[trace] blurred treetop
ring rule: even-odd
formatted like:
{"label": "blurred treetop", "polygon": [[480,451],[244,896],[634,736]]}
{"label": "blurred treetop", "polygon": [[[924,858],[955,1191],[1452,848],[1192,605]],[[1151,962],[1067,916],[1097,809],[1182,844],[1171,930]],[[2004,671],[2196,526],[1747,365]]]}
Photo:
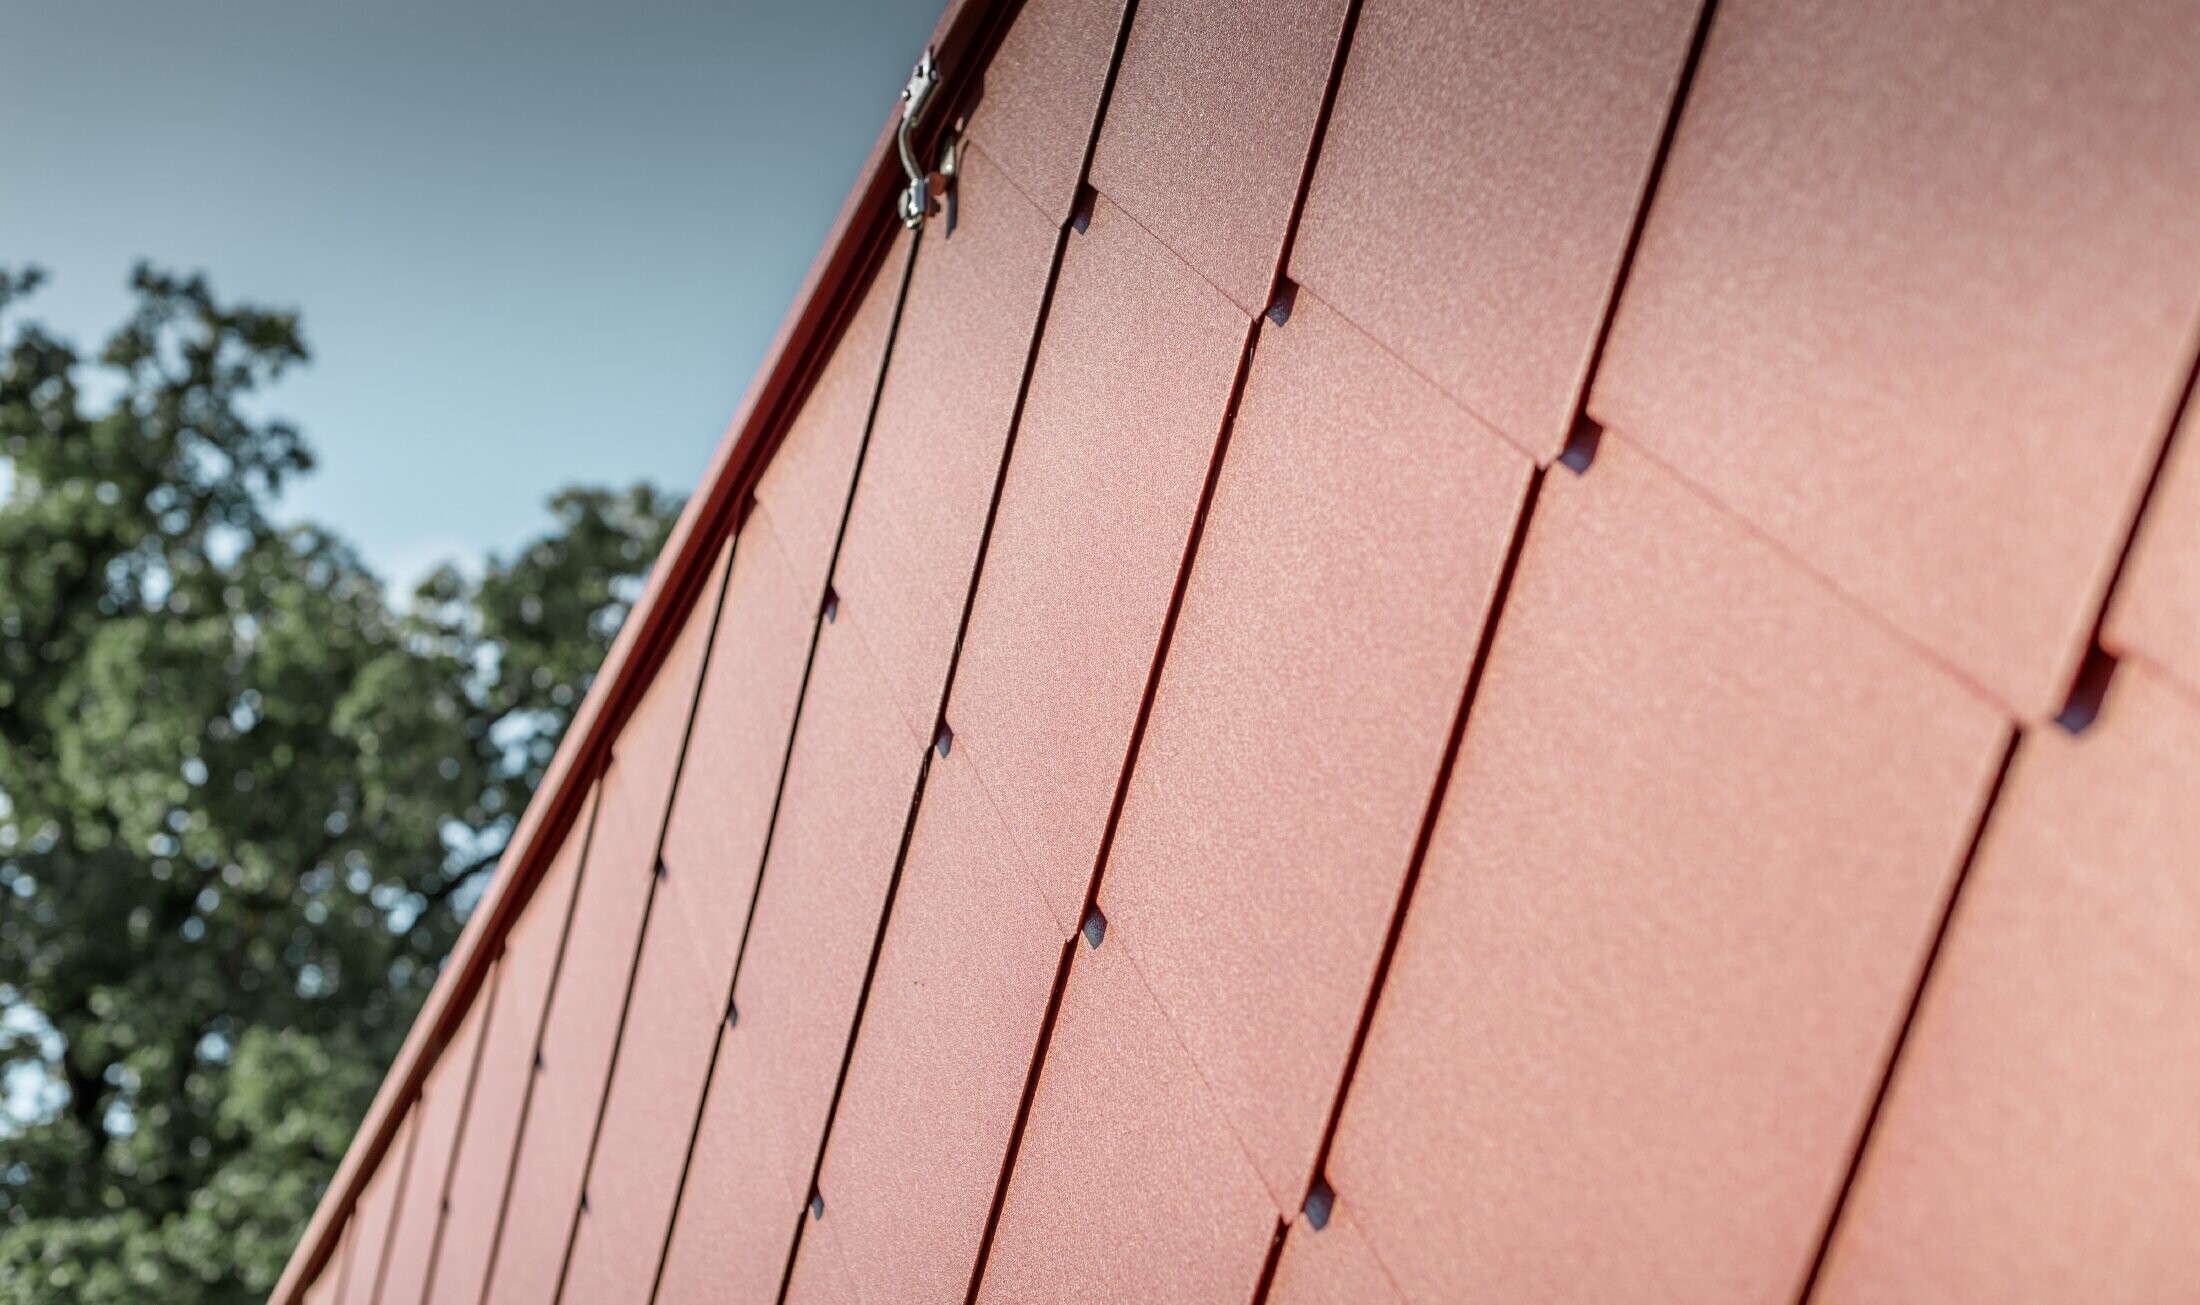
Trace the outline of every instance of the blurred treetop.
{"label": "blurred treetop", "polygon": [[659,547],[679,504],[648,488],[567,490],[553,498],[554,529],[512,555],[435,572],[400,606],[340,539],[270,515],[283,484],[313,464],[299,431],[264,414],[266,386],[308,358],[295,315],[220,303],[203,280],[138,268],[135,311],[92,360],[20,318],[39,273],[0,268],[0,1081],[0,1301],[256,1301],[268,1292]]}

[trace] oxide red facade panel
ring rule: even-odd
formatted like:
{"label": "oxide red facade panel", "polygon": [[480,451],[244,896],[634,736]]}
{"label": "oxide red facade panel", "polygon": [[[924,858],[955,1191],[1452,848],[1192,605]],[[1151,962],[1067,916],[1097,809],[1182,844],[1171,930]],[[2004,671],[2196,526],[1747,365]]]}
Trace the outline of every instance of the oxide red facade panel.
{"label": "oxide red facade panel", "polygon": [[533,1065],[601,788],[592,788],[573,825],[508,936],[496,965],[494,985],[476,999],[490,1003],[467,1122],[452,1160],[442,1235],[425,1298],[436,1305],[478,1305],[483,1293],[533,1075]]}
{"label": "oxide red facade panel", "polygon": [[452,1159],[448,1209],[442,1218],[442,1245],[427,1286],[427,1300],[436,1305],[477,1305],[488,1282],[488,1262],[497,1242],[497,1227],[535,1073],[535,1058],[570,915],[601,788],[592,788],[565,838],[497,956],[497,984],[479,998],[491,1005],[466,1126]]}
{"label": "oxide red facade panel", "polygon": [[1927,986],[1814,1299],[1834,1305],[1883,1300],[2129,1301],[2181,1299],[2200,1278],[2200,1113],[2200,1044],[2191,1036],[2200,987],[2200,707],[2137,666],[2117,673],[2099,719],[2079,737],[2051,728],[2029,733],[2021,744]]}
{"label": "oxide red facade panel", "polygon": [[2125,573],[2120,580],[2103,633],[2103,641],[2114,650],[2146,660],[2200,702],[2200,409],[2193,409],[2166,455],[2159,482],[2138,527]]}
{"label": "oxide red facade panel", "polygon": [[833,583],[843,602],[859,610],[896,702],[913,729],[929,737],[937,714],[979,547],[1029,357],[1059,232],[975,145],[961,159],[954,220],[931,223],[923,237]]}
{"label": "oxide red facade panel", "polygon": [[850,490],[899,288],[899,266],[890,262],[871,290],[759,485],[758,502],[736,543],[725,597],[664,842],[662,878],[649,918],[589,1185],[592,1200],[577,1232],[564,1298],[580,1300],[645,1299],[659,1269],[763,857],[825,582]]}
{"label": "oxide red facade panel", "polygon": [[774,455],[757,480],[755,501],[772,518],[774,538],[785,554],[795,587],[813,613],[820,599],[847,510],[850,492],[900,293],[902,272],[912,234],[897,235]]}
{"label": "oxide red facade panel", "polygon": [[984,72],[982,98],[971,113],[967,134],[1056,226],[1066,223],[1071,215],[1123,19],[1125,0],[1026,0]]}
{"label": "oxide red facade panel", "polygon": [[1248,335],[1249,319],[1104,197],[1096,202],[1087,231],[1070,237],[1021,420],[949,705],[949,723],[983,757],[984,779],[1067,937],[1081,917],[1095,860]]}
{"label": "oxide red facade panel", "polygon": [[1360,11],[1291,257],[1290,275],[1540,461],[1556,457],[1567,438],[1697,21],[1699,0],[1612,0],[1560,5],[1482,0],[1366,0]]}
{"label": "oxide red facade panel", "polygon": [[[786,790],[733,998],[734,1017],[721,1042],[666,1269],[668,1281],[693,1281],[697,1274],[681,1260],[731,1235],[745,1258],[765,1261],[739,1270],[777,1288],[796,1217],[801,1209],[926,743],[907,730],[850,611],[844,609],[823,631],[788,771]],[[758,1224],[729,1234],[730,1215]],[[750,1116],[736,1124],[714,1119],[731,1111]],[[740,1139],[745,1149],[724,1149],[724,1138]]]}
{"label": "oxide red facade panel", "polygon": [[1263,325],[1098,898],[1110,932],[1132,954],[1282,1209],[1298,1208],[1446,748],[1451,726],[1532,471],[1531,463],[1303,290],[1285,326]]}
{"label": "oxide red facade panel", "polygon": [[1346,15],[1347,0],[1310,0],[1279,6],[1218,5],[1199,0],[1142,0],[1135,13],[1091,165],[1091,182],[1252,316],[1266,310]]}
{"label": "oxide red facade panel", "polygon": [[[1063,941],[986,788],[978,742],[958,736],[948,756],[932,761],[903,874],[819,1178],[826,1218],[806,1231],[789,1301],[835,1300],[849,1275],[866,1299],[963,1302],[1060,960]],[[836,1245],[828,1249],[815,1240],[828,1227]]]}
{"label": "oxide red facade panel", "polygon": [[[950,700],[951,754],[934,760],[820,1181],[846,1264],[868,1293],[959,1302],[967,1286],[1065,940],[1073,934],[1249,327],[1246,317],[1103,197],[1084,232],[1070,237],[1019,427]],[[791,1298],[811,1299],[809,1266],[821,1259],[806,1239]]]}
{"label": "oxide red facade panel", "polygon": [[720,1073],[712,1082],[694,1144],[694,1152],[666,1253],[655,1305],[760,1305],[775,1301],[804,1195],[784,1183],[777,1115],[759,1095],[760,1077]]}
{"label": "oxide red facade panel", "polygon": [[[849,1040],[954,646],[1054,255],[1056,231],[974,147],[965,151],[955,221],[932,223],[919,250],[834,582],[837,614],[823,627],[733,1002],[736,1017],[722,1043],[670,1249],[667,1282],[698,1283],[698,1264],[725,1254],[714,1242],[727,1211],[770,1210],[781,1193],[793,1193],[785,1224],[742,1231],[740,1274],[760,1274],[777,1287],[795,1214],[805,1198]],[[724,1138],[769,1139],[764,1154],[725,1149]],[[762,1111],[766,1126],[723,1118],[736,1108]]]}
{"label": "oxide red facade panel", "polygon": [[845,607],[824,630],[788,773],[785,795],[733,996],[736,1019],[725,1034],[712,1090],[752,1080],[780,1145],[771,1156],[696,1157],[695,1165],[729,1163],[759,1169],[770,1167],[791,1190],[806,1192],[928,741],[906,731],[853,613]]}
{"label": "oxide red facade panel", "polygon": [[1808,1269],[2007,740],[1998,713],[1622,440],[1608,437],[1585,477],[1553,471],[1542,488],[1444,802],[1325,1170],[1338,1199],[1409,1300],[1791,1299]]}
{"label": "oxide red facade panel", "polygon": [[[798,1258],[800,1276],[788,1299],[805,1301],[810,1305],[861,1305],[865,1298],[849,1268],[839,1241],[837,1227],[818,1221],[813,1221],[805,1230]],[[888,1293],[875,1299],[899,1301],[910,1298],[900,1294],[898,1285],[889,1285]]]}
{"label": "oxide red facade panel", "polygon": [[496,980],[493,973],[484,991],[493,998],[474,1003],[430,1072],[414,1112],[418,1123],[412,1158],[390,1237],[391,1246],[379,1299],[382,1305],[417,1305],[424,1300],[445,1210],[447,1184],[469,1104],[484,1026],[492,1006]]}
{"label": "oxide red facade panel", "polygon": [[584,1197],[584,1179],[652,887],[659,844],[716,612],[727,559],[722,551],[716,576],[618,741],[605,778],[562,958],[542,1034],[529,1101],[488,1285],[487,1301],[533,1305],[556,1297],[574,1224]]}
{"label": "oxide red facade panel", "polygon": [[978,1296],[981,1302],[1171,1301],[1189,1305],[1242,1305],[1252,1294],[1279,1217],[1262,1184],[1131,958],[1110,932],[1097,950],[1080,941]]}
{"label": "oxide red facade panel", "polygon": [[2059,712],[2191,359],[2200,298],[2200,105],[2200,9],[2182,0],[2127,5],[2115,17],[2038,0],[2002,5],[1894,0],[1827,8],[1743,0],[1719,4],[1590,400],[1593,410],[2024,716],[2040,720]]}
{"label": "oxide red facade panel", "polygon": [[577,1231],[566,1296],[577,1300],[642,1298],[655,1276],[689,1149],[757,878],[816,617],[816,604],[797,589],[768,509],[757,508],[738,543],[662,857],[666,870],[650,912],[589,1186],[591,1204]]}
{"label": "oxide red facade panel", "polygon": [[384,1164],[371,1176],[362,1191],[352,1219],[339,1299],[347,1305],[375,1305],[390,1249],[390,1234],[399,1214],[418,1113],[410,1110],[400,1123]]}

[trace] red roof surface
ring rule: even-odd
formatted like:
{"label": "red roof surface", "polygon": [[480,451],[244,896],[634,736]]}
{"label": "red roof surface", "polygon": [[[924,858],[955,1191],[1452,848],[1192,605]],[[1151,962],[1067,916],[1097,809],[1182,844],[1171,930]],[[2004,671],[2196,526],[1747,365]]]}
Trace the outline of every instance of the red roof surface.
{"label": "red roof surface", "polygon": [[276,1297],[344,1305],[503,1301],[1990,1301],[2179,1298],[2200,1278],[2200,962],[2200,418],[2186,417],[2200,323],[2200,14],[2175,0],[2103,15],[2052,4],[1517,3],[969,0],[941,19],[942,85],[919,144],[967,123],[947,204],[914,234],[892,222],[892,139],[881,144]]}

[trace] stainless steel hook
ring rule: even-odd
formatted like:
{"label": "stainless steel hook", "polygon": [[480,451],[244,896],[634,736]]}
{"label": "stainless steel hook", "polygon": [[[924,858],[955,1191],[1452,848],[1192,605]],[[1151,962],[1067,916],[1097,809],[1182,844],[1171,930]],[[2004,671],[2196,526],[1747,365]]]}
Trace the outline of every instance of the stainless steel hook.
{"label": "stainless steel hook", "polygon": [[905,226],[915,228],[922,225],[931,208],[936,183],[930,171],[920,166],[915,154],[913,134],[939,82],[939,73],[935,52],[928,47],[917,63],[901,93],[902,111],[896,138],[899,155],[908,183],[898,200],[898,213]]}

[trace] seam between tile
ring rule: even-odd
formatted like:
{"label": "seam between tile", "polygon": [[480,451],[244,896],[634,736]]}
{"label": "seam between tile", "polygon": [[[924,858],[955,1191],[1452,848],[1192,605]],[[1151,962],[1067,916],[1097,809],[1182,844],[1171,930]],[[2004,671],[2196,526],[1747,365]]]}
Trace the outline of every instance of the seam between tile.
{"label": "seam between tile", "polygon": [[970,150],[984,157],[993,171],[1009,182],[1009,188],[1030,210],[1037,221],[1058,236],[1068,225],[1055,220],[1047,208],[1031,198],[1014,180],[1005,167],[985,150],[981,142],[973,140],[967,144]]}
{"label": "seam between tile", "polygon": [[[1252,317],[1212,451],[1206,478],[1180,558],[1175,585],[1149,668],[1148,676],[1087,886],[1084,914],[1094,910],[1189,584],[1246,385],[1263,334],[1263,318]],[[1027,1072],[1024,1095],[1011,1135],[966,1296],[966,1305],[977,1302],[998,1223],[1002,1215],[1076,951],[1076,933],[1065,944],[1063,963],[1043,1022],[1039,1044]],[[1323,101],[1303,161],[1297,196],[1289,214],[1270,289],[1271,302],[1301,219],[1310,178],[1317,164],[1359,14],[1361,0],[1349,0],[1328,73]],[[1128,0],[1082,175],[1084,185],[1090,185],[1091,164],[1139,0]],[[1222,1122],[1274,1207],[1274,1196],[1225,1111]],[[1213,1091],[1195,1057],[1190,1061],[1213,1106]],[[1181,1049],[1183,1039],[1164,1008],[1155,1000]],[[1134,955],[1126,949],[1134,972],[1153,997]],[[1269,1264],[1280,1261],[1280,1235],[1268,1252]],[[1254,1291],[1263,1293],[1264,1279],[1255,1282]],[[1115,205],[1128,218],[1130,211]]]}
{"label": "seam between tile", "polygon": [[1484,416],[1447,388],[1403,357],[1340,310],[1316,288],[1306,283],[1298,283],[1298,293],[1318,302],[1354,334],[1400,369],[1425,385],[1433,396],[1468,418],[1490,436],[1499,440],[1534,465],[1542,466],[1545,462],[1496,423]]}
{"label": "seam between tile", "polygon": [[[783,570],[791,585],[800,578],[802,569],[783,537],[777,530],[768,504],[760,500],[743,523],[741,532],[743,536],[761,531],[780,562]],[[822,602],[822,594],[811,596],[813,602]],[[729,570],[729,594],[731,574]]]}
{"label": "seam between tile", "polygon": [[960,148],[972,150],[984,155],[1009,186],[1033,208],[1041,213],[1049,225],[1059,228],[1068,225],[1068,218],[1057,220],[1052,217],[1052,209],[1042,203],[1025,188],[1015,175],[998,160],[992,159],[989,151],[985,149],[983,133],[978,131],[966,131],[961,140]]}
{"label": "seam between tile", "polygon": [[427,1261],[421,1280],[420,1302],[432,1301],[449,1211],[449,1196],[466,1138],[481,1066],[485,1058],[496,1009],[496,999],[506,973],[502,957],[492,960],[489,976],[477,992],[476,1001],[486,1003],[480,1007],[481,1019],[475,1034],[473,1055],[467,1069],[458,1119],[452,1137],[443,1180],[437,1193],[437,1206]]}
{"label": "seam between tile", "polygon": [[[894,682],[887,674],[885,661],[863,631],[859,605],[856,609],[842,611],[832,624],[838,630],[844,630],[877,686],[880,694],[889,700],[895,717],[904,727],[910,742],[914,745],[929,749],[935,741],[939,718],[936,713],[933,729],[928,732],[909,716],[894,687]],[[844,607],[848,602],[849,595],[843,594],[841,600]]]}
{"label": "seam between tile", "polygon": [[[1052,235],[1053,247],[1031,325],[1014,401],[996,461],[994,478],[975,552],[970,560],[956,635],[947,664],[934,697],[934,731],[945,723],[945,709],[961,658],[978,587],[982,580],[1003,491],[1016,448],[1038,356],[1051,315],[1070,233],[1018,193],[1017,197]],[[857,1043],[886,934],[891,919],[934,754],[928,735],[922,745],[918,776],[908,802],[902,833],[878,916],[865,973],[847,1031],[833,1090],[810,1164],[808,1191],[815,1193]],[[785,1253],[776,1300],[784,1305],[807,1222],[799,1218]]]}
{"label": "seam between tile", "polygon": [[[720,1009],[729,1012],[749,941],[783,801],[787,776],[814,666],[824,618],[821,592],[815,597],[811,617],[811,635],[781,757],[777,781],[731,971]],[[827,586],[835,570],[868,451],[924,230],[920,228],[912,235],[899,273],[894,302],[882,345],[827,567]],[[724,1048],[727,1029],[724,1013],[720,1014],[700,1096],[688,1129],[688,1138],[673,1202],[661,1237],[647,1300],[654,1303],[660,1291],[671,1244],[682,1209],[701,1125]],[[852,322],[861,305],[859,300],[850,305],[848,321]],[[872,284],[867,282],[861,293],[868,294]],[[883,267],[873,272],[873,277],[884,273]]]}
{"label": "seam between tile", "polygon": [[[1216,436],[1202,489],[1182,551],[1170,599],[1156,643],[1101,834],[1080,912],[1080,920],[1097,909],[1097,898],[1188,587],[1246,383],[1257,350],[1262,328],[1258,319],[1249,319],[1244,343]],[[1014,1171],[1075,957],[1078,934],[1073,924],[1043,1022],[1041,1037],[1028,1067],[1022,1101],[1010,1135],[966,1297],[966,1305],[976,1305],[990,1252],[1014,1175]]]}
{"label": "seam between tile", "polygon": [[1151,984],[1139,962],[1136,949],[1127,936],[1121,942],[1126,962],[1194,1074],[1204,1092],[1207,1106],[1236,1146],[1241,1158],[1280,1219],[1289,1220],[1289,1212],[1270,1187],[1254,1152],[1245,1142],[1208,1073],[1184,1036],[1181,1025]]}
{"label": "seam between tile", "polygon": [[[1374,1022],[1445,805],[1463,742],[1499,632],[1504,610],[1530,535],[1547,469],[1532,462],[1516,506],[1507,550],[1487,603],[1436,770],[1413,846],[1398,888],[1348,1052],[1344,1061],[1306,1181],[1308,1189],[1325,1173]],[[1286,1241],[1297,1222],[1295,1210],[1287,1215]],[[1253,1305],[1264,1305],[1265,1293],[1256,1297]]]}
{"label": "seam between tile", "polygon": [[1647,229],[1651,210],[1674,144],[1707,43],[1719,0],[1701,0],[1687,51],[1670,92],[1670,99],[1657,143],[1636,191],[1635,209],[1627,237],[1606,286],[1603,307],[1597,332],[1574,380],[1571,431],[1586,416],[1592,383],[1601,365],[1617,316],[1620,301]]}
{"label": "seam between tile", "polygon": [[[1531,470],[1517,505],[1507,553],[1483,615],[1477,641],[1415,845],[1409,859],[1351,1044],[1307,1181],[1309,1188],[1325,1174],[1362,1054],[1384,991],[1475,703],[1534,518],[1547,468],[1544,460],[1338,311],[1336,315],[1388,356],[1528,458]],[[1707,38],[1716,0],[1702,0],[1688,54],[1677,77],[1658,145],[1641,187],[1628,240],[1606,292],[1603,314],[1594,346],[1576,382],[1574,425],[1578,424],[1618,306]],[[1386,1262],[1363,1235],[1360,1242],[1401,1300],[1406,1297]],[[1348,50],[1341,50],[1323,117],[1325,126],[1336,95]],[[1360,10],[1355,0],[1344,35],[1348,46]],[[1269,1284],[1262,1284],[1253,1305],[1265,1305]],[[1287,1215],[1285,1240],[1298,1220]]]}
{"label": "seam between tile", "polygon": [[2129,502],[2123,525],[2123,542],[2105,576],[2100,579],[2088,647],[2098,648],[2116,596],[2116,590],[2129,569],[2148,510],[2154,505],[2174,447],[2178,443],[2192,405],[2196,384],[2200,384],[2200,338],[2187,351],[2194,357],[2182,389],[2170,408],[2165,427],[2157,443],[2148,476]]}
{"label": "seam between tile", "polygon": [[2148,678],[2168,689],[2196,710],[2200,710],[2200,685],[2189,684],[2175,671],[2164,665],[2147,652],[2134,650],[2119,655],[2119,660],[2145,672]]}
{"label": "seam between tile", "polygon": [[708,625],[693,673],[693,683],[686,688],[680,739],[668,788],[656,805],[655,832],[646,873],[650,876],[630,955],[608,1061],[597,1094],[579,1194],[567,1228],[553,1303],[562,1298],[582,1217],[588,1208],[587,1188],[594,1175],[595,1157],[619,1064],[643,947],[649,937],[649,924],[663,878],[656,873],[692,741],[697,709],[720,627],[724,599],[738,546],[738,537],[728,538],[714,579],[709,581],[687,619],[694,620],[709,602]]}
{"label": "seam between tile", "polygon": [[[1029,198],[1001,166],[987,155],[989,165],[1009,179],[1013,191],[1054,234],[1054,248],[1034,320],[1015,400],[997,464],[992,494],[967,583],[957,634],[936,701],[935,719],[944,724],[946,706],[961,654],[998,511],[1002,491],[1013,456],[1038,355],[1045,333],[1066,248],[1067,228]],[[815,1192],[824,1160],[829,1148],[850,1064],[860,1037],[871,988],[889,923],[929,774],[933,750],[927,742],[920,758],[918,774],[910,800],[901,839],[885,896],[881,904],[871,952],[856,1007],[846,1035],[839,1070],[811,1166],[809,1191]],[[1126,38],[1138,0],[1126,0],[1100,96],[1088,133],[1080,178],[1089,173],[1091,156],[1114,85]],[[915,262],[918,239],[912,238],[909,260],[904,269],[895,310],[865,426],[864,442],[858,456],[857,479],[876,417]],[[783,1305],[791,1285],[806,1223],[799,1212],[784,1258],[777,1299]],[[844,540],[857,488],[853,480],[843,509],[840,535],[836,540],[830,574],[837,569],[840,541]],[[667,1250],[688,1176],[684,1166],[680,1194],[666,1232]],[[723,1047],[726,1028],[721,1018],[710,1073],[714,1075],[719,1049]],[[661,1283],[666,1254],[660,1250],[656,1282],[652,1285],[652,1302]],[[745,953],[748,931],[746,924],[736,962],[736,981],[741,957]],[[695,1126],[690,1129],[689,1164],[700,1122],[700,1109]],[[1051,1005],[1042,1030],[1051,1031],[1054,1009]],[[811,658],[814,663],[818,627],[813,627]],[[755,900],[760,896],[760,890],[752,895],[750,918],[753,922]],[[775,828],[779,804],[775,798],[772,822]],[[1064,944],[1066,957],[1074,943],[1074,936]],[[781,792],[784,788],[786,766],[782,763]],[[990,1240],[992,1225],[989,1220],[985,1237]],[[791,733],[787,752],[791,758],[793,743]],[[804,695],[809,675],[806,668],[804,678]],[[707,1100],[709,1077],[704,1091]]]}
{"label": "seam between tile", "polygon": [[[1137,218],[1123,202],[1095,186],[1091,186],[1094,193],[1108,199],[1111,207],[1132,223],[1142,233],[1215,294],[1228,309],[1247,321],[1252,320],[1254,314],[1249,313],[1168,242]],[[1273,288],[1269,301],[1273,303]]]}
{"label": "seam between tile", "polygon": [[[1052,903],[1035,868],[1035,863],[1024,847],[985,778],[983,766],[975,754],[969,758],[969,769],[979,789],[993,813],[996,825],[1003,832],[1029,887],[1034,891],[1042,914],[1059,926],[1061,922],[1056,919]],[[1074,937],[1078,929],[1074,922],[1064,935]]]}
{"label": "seam between tile", "polygon": [[1603,433],[1606,438],[1620,438],[1635,454],[1739,528],[1788,567],[1801,574],[1905,650],[1939,672],[1954,685],[2005,720],[2026,721],[2026,717],[1945,656],[1931,648],[1802,558],[1799,554],[1618,427],[1606,427]]}
{"label": "seam between tile", "polygon": [[[1406,1305],[1410,1298],[1398,1281],[1396,1276],[1375,1245],[1357,1226],[1347,1213],[1341,1210],[1331,1218],[1344,1220],[1337,1225],[1339,1231],[1348,1233],[1375,1266],[1389,1288],[1397,1305]],[[1265,1301],[1265,1293],[1259,1299]]]}
{"label": "seam between tile", "polygon": [[[602,802],[604,778],[608,772],[608,761],[588,780],[591,787],[584,813],[567,832],[568,839],[579,829],[581,841],[561,918],[558,939],[535,1023],[518,1114],[500,1188],[496,1214],[489,1230],[489,1253],[483,1265],[476,1301],[486,1301],[494,1278],[509,1210],[520,1150],[532,1112],[534,1091],[541,1076],[537,1071],[544,1036],[554,1006],[582,880]],[[530,910],[540,898],[538,892],[527,905]],[[507,934],[505,955],[509,955],[509,938]],[[565,855],[562,845],[554,856]]]}
{"label": "seam between tile", "polygon": [[380,1176],[392,1176],[396,1184],[383,1225],[382,1243],[368,1293],[369,1305],[378,1305],[405,1205],[409,1180],[419,1141],[422,1097],[416,1094],[407,1107],[409,1122],[405,1124],[406,1136],[403,1155],[393,1176],[385,1168]]}
{"label": "seam between tile", "polygon": [[1921,961],[1912,972],[1908,1001],[1890,1044],[1886,1047],[1872,1098],[1851,1139],[1848,1159],[1840,1182],[1821,1219],[1817,1243],[1793,1299],[1806,1305],[1814,1296],[1897,1073],[1961,901],[1961,897],[1985,843],[2014,762],[2028,731],[2021,725],[2006,726],[2007,736],[1999,762],[1980,800],[1965,849],[1940,906],[1936,927]]}

